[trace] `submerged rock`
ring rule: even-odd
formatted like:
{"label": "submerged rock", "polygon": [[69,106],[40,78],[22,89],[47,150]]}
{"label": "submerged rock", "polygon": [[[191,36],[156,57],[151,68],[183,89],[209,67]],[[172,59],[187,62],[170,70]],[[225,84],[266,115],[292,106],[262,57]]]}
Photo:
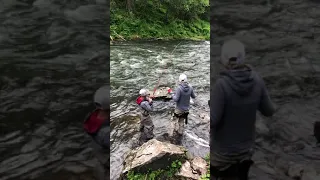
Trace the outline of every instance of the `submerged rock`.
{"label": "submerged rock", "polygon": [[184,147],[175,145],[165,142],[161,142],[155,139],[152,139],[141,146],[129,152],[124,161],[124,169],[122,173],[124,174],[129,171],[133,171],[141,173],[146,173],[149,169],[152,170],[164,169],[175,160],[179,159],[183,162],[186,158],[186,150]]}
{"label": "submerged rock", "polygon": [[320,179],[320,176],[313,167],[308,167],[308,165],[298,164],[296,164],[292,162],[291,161],[290,166],[288,172],[289,177],[293,178],[293,179],[310,180]]}

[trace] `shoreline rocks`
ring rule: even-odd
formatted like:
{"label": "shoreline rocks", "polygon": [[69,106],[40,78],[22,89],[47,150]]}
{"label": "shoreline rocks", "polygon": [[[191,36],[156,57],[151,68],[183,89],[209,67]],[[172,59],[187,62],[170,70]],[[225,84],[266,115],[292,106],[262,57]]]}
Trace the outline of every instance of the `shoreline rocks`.
{"label": "shoreline rocks", "polygon": [[123,179],[129,171],[134,171],[135,173],[139,173],[143,174],[148,172],[148,170],[154,171],[161,169],[165,169],[170,166],[173,161],[178,160],[181,162],[181,167],[179,171],[175,174],[175,178],[184,179],[192,179],[196,180],[200,178],[204,174],[206,174],[207,170],[207,162],[200,157],[192,157],[188,155],[187,151],[184,147],[176,145],[166,142],[162,142],[155,139],[152,139],[141,146],[137,148],[130,151],[126,156],[124,162],[124,166],[121,177]]}

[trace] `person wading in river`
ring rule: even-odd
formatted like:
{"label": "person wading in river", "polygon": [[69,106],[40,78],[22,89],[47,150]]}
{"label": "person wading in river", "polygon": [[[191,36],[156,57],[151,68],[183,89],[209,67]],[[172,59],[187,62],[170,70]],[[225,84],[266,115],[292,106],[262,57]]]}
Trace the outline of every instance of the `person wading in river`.
{"label": "person wading in river", "polygon": [[249,65],[244,64],[245,56],[245,49],[243,44],[237,40],[229,40],[222,46],[221,59],[221,63],[224,65],[225,69],[217,80],[211,93],[211,98],[209,102],[211,115],[210,119],[211,139],[210,165],[211,165],[210,171],[215,179],[228,179],[247,180],[250,167],[253,162],[251,159],[255,141],[255,133],[256,111],[260,111],[265,116],[271,116],[275,113],[275,108],[269,97],[267,89],[262,78],[255,73]]}
{"label": "person wading in river", "polygon": [[151,96],[150,98],[150,93],[145,89],[141,89],[139,92],[139,96],[136,100],[136,102],[139,106],[141,111],[140,118],[140,130],[141,134],[140,136],[139,145],[141,145],[146,142],[154,138],[154,134],[153,131],[154,127],[150,114],[151,111],[153,111],[153,104]]}
{"label": "person wading in river", "polygon": [[179,84],[177,88],[176,89],[175,93],[172,93],[172,98],[176,103],[176,105],[173,116],[174,131],[174,135],[178,136],[177,137],[176,142],[180,145],[184,129],[184,123],[186,123],[187,124],[191,98],[196,98],[192,85],[191,87],[188,82],[187,77],[184,73],[179,76]]}
{"label": "person wading in river", "polygon": [[94,151],[96,157],[98,161],[97,168],[96,166],[95,171],[97,179],[102,180],[109,178],[110,174],[109,155],[110,157],[110,116],[109,97],[110,91],[108,86],[104,86],[95,91],[94,98],[95,110],[88,115],[85,119],[83,126],[85,131],[92,137],[92,147]]}

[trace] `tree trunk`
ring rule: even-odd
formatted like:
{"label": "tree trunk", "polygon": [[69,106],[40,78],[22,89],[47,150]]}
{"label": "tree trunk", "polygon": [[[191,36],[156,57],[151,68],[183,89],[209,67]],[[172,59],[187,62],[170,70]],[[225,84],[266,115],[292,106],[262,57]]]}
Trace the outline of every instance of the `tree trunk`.
{"label": "tree trunk", "polygon": [[134,8],[134,0],[126,0],[126,7],[129,12],[132,12]]}

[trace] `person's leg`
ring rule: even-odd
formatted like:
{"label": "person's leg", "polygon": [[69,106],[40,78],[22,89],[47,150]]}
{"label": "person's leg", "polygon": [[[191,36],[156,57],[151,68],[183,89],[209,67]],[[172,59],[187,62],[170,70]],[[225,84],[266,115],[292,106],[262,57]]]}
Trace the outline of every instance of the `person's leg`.
{"label": "person's leg", "polygon": [[95,175],[98,180],[105,180],[108,176],[108,172],[106,171],[110,171],[109,162],[109,158],[108,150],[104,149],[95,142],[93,140],[92,145],[93,151],[95,156],[97,160],[95,167],[94,172]]}
{"label": "person's leg", "polygon": [[102,164],[98,161],[96,165],[94,171],[96,172],[94,173],[96,178],[99,180],[105,180],[106,176],[105,170]]}
{"label": "person's leg", "polygon": [[213,176],[219,177],[228,180],[248,180],[248,176],[250,168],[253,163],[251,159],[253,151],[248,151],[248,152],[230,156],[224,156],[216,153],[212,153],[210,162],[211,168],[210,166],[210,171]]}
{"label": "person's leg", "polygon": [[235,157],[231,157],[218,154],[219,153],[213,153],[213,151],[210,155],[210,170],[211,176],[218,180],[238,180],[237,177],[237,170],[234,165],[235,164],[237,163],[237,159]]}
{"label": "person's leg", "polygon": [[140,119],[141,119],[140,124],[140,131],[139,146],[140,146],[144,143],[146,142],[146,138],[145,127],[145,119],[146,119],[144,115],[141,114]]}
{"label": "person's leg", "polygon": [[245,160],[239,164],[239,180],[248,180],[249,178],[249,172],[251,165],[252,167],[253,161],[251,160]]}
{"label": "person's leg", "polygon": [[152,121],[150,114],[149,116],[147,116],[144,122],[144,131],[146,138],[147,141],[154,138],[154,135],[153,131],[154,129],[154,125]]}
{"label": "person's leg", "polygon": [[184,121],[183,114],[184,112],[178,109],[175,109],[175,112],[174,112],[177,123],[176,132],[181,135],[183,133]]}
{"label": "person's leg", "polygon": [[179,117],[178,124],[179,127],[178,128],[178,134],[181,135],[183,134],[184,130],[184,124],[185,118],[181,117],[180,119]]}
{"label": "person's leg", "polygon": [[181,118],[181,117],[183,113],[183,112],[178,109],[175,109],[174,112],[174,117],[173,115],[174,121],[174,125],[175,125],[174,129],[173,138],[173,143],[175,144],[179,144],[180,146],[182,137],[183,130],[183,126],[181,126],[181,122],[183,125],[183,118]]}
{"label": "person's leg", "polygon": [[150,115],[146,115],[142,117],[142,119],[141,123],[142,129],[140,139],[140,145],[141,145],[149,140],[154,138],[154,134],[153,132],[154,126]]}

